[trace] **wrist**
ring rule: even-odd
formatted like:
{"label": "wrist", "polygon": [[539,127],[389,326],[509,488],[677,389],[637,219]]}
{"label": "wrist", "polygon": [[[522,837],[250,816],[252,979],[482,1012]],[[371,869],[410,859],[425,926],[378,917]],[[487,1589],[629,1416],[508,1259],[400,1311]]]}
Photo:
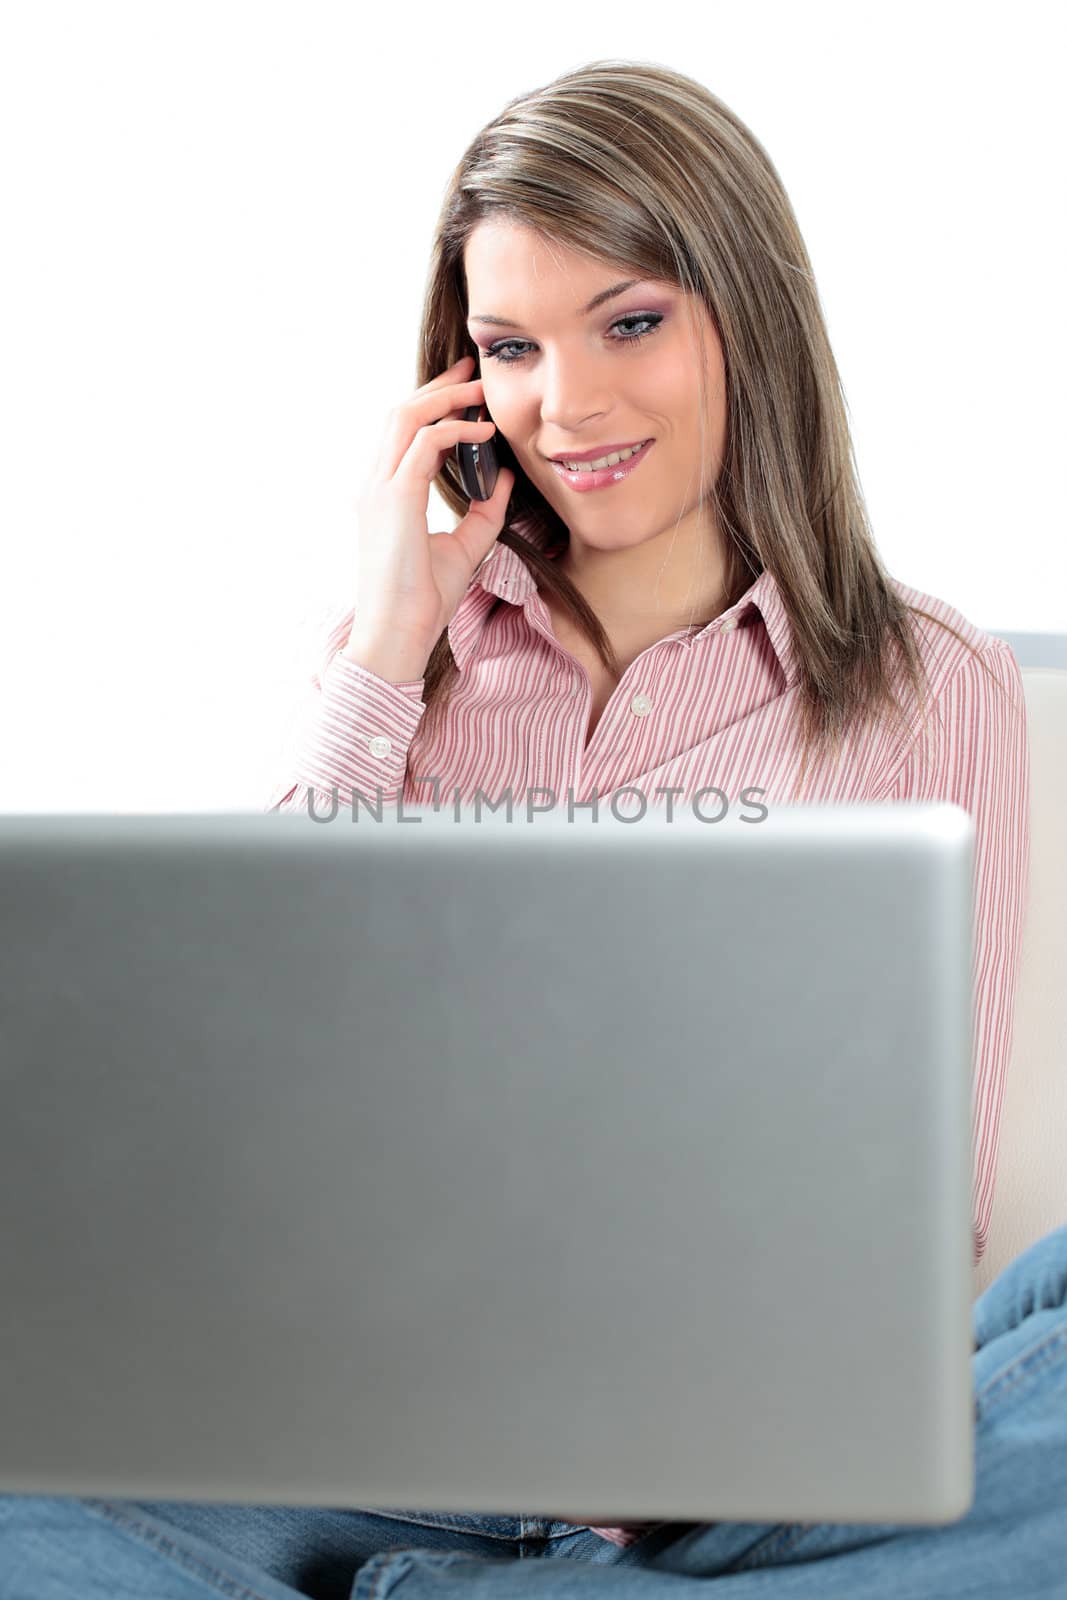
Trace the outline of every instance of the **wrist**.
{"label": "wrist", "polygon": [[396,637],[384,639],[367,639],[352,635],[340,653],[351,662],[394,684],[420,680],[424,678],[430,651]]}

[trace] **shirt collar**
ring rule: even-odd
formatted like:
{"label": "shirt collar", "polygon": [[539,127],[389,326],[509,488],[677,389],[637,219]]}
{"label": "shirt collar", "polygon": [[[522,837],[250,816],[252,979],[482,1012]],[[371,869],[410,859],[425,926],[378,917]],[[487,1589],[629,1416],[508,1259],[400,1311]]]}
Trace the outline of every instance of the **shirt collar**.
{"label": "shirt collar", "polygon": [[[498,542],[482,561],[447,631],[456,667],[462,672],[477,646],[484,622],[496,597],[521,607],[538,592],[534,575],[514,549]],[[697,648],[723,630],[724,624],[731,621],[741,628],[762,622],[788,687],[794,686],[797,676],[792,631],[777,583],[769,569],[764,569],[740,599],[696,634],[679,640],[683,648]],[[525,529],[521,536],[543,548],[542,542]]]}

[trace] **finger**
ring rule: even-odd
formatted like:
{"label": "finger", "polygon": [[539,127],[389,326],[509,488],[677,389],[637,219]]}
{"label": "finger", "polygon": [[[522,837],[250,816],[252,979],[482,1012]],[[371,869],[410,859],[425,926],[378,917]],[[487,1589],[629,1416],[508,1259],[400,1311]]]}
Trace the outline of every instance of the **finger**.
{"label": "finger", "polygon": [[470,355],[461,357],[448,368],[415,390],[413,396],[420,396],[451,384],[468,380],[473,373],[473,359]]}
{"label": "finger", "polygon": [[[440,386],[455,388],[454,396],[448,396],[454,402],[448,407],[439,390],[425,393],[418,391],[407,401],[390,411],[380,452],[373,469],[373,475],[378,479],[392,477],[407,454],[419,429],[429,429],[433,423],[461,420],[463,411],[472,404],[483,401],[481,380],[476,378]],[[437,445],[434,451],[441,456],[444,446]],[[459,436],[481,439],[485,434]]]}
{"label": "finger", "polygon": [[[371,469],[371,477],[391,476],[410,439],[405,444],[402,449],[396,449],[398,431],[395,420],[405,407],[403,403],[391,409],[387,417],[383,437]],[[460,357],[448,368],[415,390],[412,399],[426,395],[448,385],[470,379],[469,372],[475,359],[468,354]]]}
{"label": "finger", "polygon": [[461,374],[461,370],[473,364],[474,358],[468,354],[459,358],[448,368],[425,384],[421,386],[417,393],[440,386],[449,382],[457,381],[457,374]]}
{"label": "finger", "polygon": [[502,528],[507,505],[516,476],[510,468],[501,467],[498,471],[496,486],[488,501],[471,501],[469,510],[452,534],[453,539],[458,540],[473,568],[478,565],[492,547]]}
{"label": "finger", "polygon": [[400,464],[398,475],[409,465],[425,488],[437,477],[446,459],[460,442],[476,445],[488,443],[496,433],[496,424],[490,419],[477,419],[469,421],[461,416],[444,419],[422,430]]}

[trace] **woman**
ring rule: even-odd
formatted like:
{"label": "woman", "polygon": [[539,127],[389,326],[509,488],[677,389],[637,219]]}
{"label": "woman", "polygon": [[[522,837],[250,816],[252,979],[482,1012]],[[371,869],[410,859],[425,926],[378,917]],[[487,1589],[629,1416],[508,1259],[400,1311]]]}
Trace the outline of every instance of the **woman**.
{"label": "woman", "polygon": [[[619,813],[715,787],[732,806],[749,786],[763,802],[951,799],[976,821],[974,1252],[983,1255],[992,1205],[999,1110],[1010,1046],[1029,857],[1029,767],[1022,681],[1012,652],[944,602],[890,579],[878,559],[857,484],[841,390],[804,245],[775,168],[731,110],[691,79],[652,64],[600,61],[515,100],[473,141],[453,176],[438,227],[423,318],[420,388],[393,412],[360,505],[357,601],[329,626],[295,766],[267,808],[331,815],[339,803],[469,804],[475,795],[587,805],[621,790]],[[0,1597],[38,1600],[123,1594],[345,1597],[610,1593],[645,1600],[682,1594],[713,1578],[723,1596],[1051,1596],[1067,1557],[1067,1227],[1026,1250],[974,1305],[977,1499],[968,1515],[950,1527],[659,1523],[594,1528],[531,1517],[6,1496],[0,1503]],[[489,500],[468,502],[452,456],[456,444],[492,438],[502,470]],[[430,537],[425,514],[431,481],[463,520],[448,538]],[[577,458],[610,457],[595,477]],[[485,403],[488,419],[466,421],[466,408]]]}

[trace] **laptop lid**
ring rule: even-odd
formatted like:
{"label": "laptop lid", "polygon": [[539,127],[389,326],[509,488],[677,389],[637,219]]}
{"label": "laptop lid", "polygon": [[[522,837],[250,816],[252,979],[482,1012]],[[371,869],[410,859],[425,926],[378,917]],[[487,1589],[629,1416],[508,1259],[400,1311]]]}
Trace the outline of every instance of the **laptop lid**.
{"label": "laptop lid", "polygon": [[537,1514],[603,1526],[634,1519],[954,1521],[972,1502],[971,946],[973,821],[954,804],[778,807],[709,824],[691,812],[642,817],[423,813],[400,821],[267,814],[0,817],[0,1486],[4,1491]]}

